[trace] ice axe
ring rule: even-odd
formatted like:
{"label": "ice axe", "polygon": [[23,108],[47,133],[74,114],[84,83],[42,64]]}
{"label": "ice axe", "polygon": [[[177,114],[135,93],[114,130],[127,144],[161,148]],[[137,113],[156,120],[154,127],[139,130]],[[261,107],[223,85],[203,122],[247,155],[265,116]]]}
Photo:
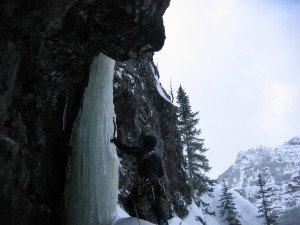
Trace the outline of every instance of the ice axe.
{"label": "ice axe", "polygon": [[115,136],[116,132],[116,124],[115,117],[113,117],[114,130],[113,133],[113,138],[117,137]]}

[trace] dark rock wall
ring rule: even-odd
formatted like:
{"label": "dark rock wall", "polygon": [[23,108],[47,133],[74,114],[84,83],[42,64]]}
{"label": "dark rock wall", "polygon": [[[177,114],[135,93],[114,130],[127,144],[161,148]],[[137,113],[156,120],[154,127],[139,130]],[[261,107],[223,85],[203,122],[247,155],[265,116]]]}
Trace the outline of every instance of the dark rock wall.
{"label": "dark rock wall", "polygon": [[[94,56],[102,52],[121,63],[145,57],[149,61],[153,52],[162,49],[165,38],[162,16],[169,5],[169,0],[136,1],[132,0],[50,0],[43,1],[31,0],[1,0],[0,5],[0,206],[0,223],[4,225],[63,224],[63,194],[65,183],[65,173],[68,157],[71,150],[69,143],[73,122],[77,115],[82,101],[82,95],[87,84],[90,65]],[[137,83],[144,82],[147,93],[144,97],[132,94],[123,88],[122,101],[118,103],[118,95],[115,102],[120,138],[129,137],[130,143],[135,143],[142,132],[152,132],[159,137],[159,148],[166,161],[169,185],[174,184],[178,186],[178,194],[172,196],[174,208],[182,207],[175,202],[180,199],[179,192],[187,188],[179,182],[184,179],[184,173],[174,171],[181,163],[176,161],[181,155],[180,148],[173,143],[176,138],[176,125],[175,108],[155,94],[154,80],[142,72],[139,77],[134,77]],[[126,184],[125,178],[121,178],[121,185]],[[135,107],[137,103],[141,104],[139,108]],[[135,69],[134,62],[131,69]],[[169,159],[177,163],[168,162]]]}
{"label": "dark rock wall", "polygon": [[[169,218],[175,213],[179,216],[186,216],[186,203],[190,203],[189,188],[186,181],[186,174],[183,169],[184,159],[180,145],[176,126],[177,124],[176,107],[169,101],[164,98],[158,91],[157,84],[159,74],[156,67],[153,62],[152,54],[144,55],[134,58],[129,61],[116,62],[114,81],[114,100],[118,131],[118,136],[125,144],[136,146],[141,144],[142,135],[155,135],[158,139],[158,144],[156,149],[160,154],[164,161],[166,169],[166,179],[167,197],[163,203]],[[120,178],[120,193],[119,200],[123,204],[127,196],[137,179],[135,159],[119,151],[118,154],[121,159]],[[142,202],[140,207],[146,208],[150,206],[146,200]],[[164,96],[168,97],[166,92]],[[147,212],[152,210],[144,210]]]}

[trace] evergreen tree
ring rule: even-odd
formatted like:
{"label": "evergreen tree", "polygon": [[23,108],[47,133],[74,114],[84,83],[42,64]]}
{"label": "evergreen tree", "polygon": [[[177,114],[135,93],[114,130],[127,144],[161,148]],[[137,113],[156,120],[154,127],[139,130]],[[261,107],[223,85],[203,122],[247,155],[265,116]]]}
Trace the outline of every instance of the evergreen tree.
{"label": "evergreen tree", "polygon": [[257,185],[259,188],[258,192],[257,193],[257,199],[261,200],[259,207],[258,205],[258,210],[259,214],[258,218],[264,218],[266,225],[270,225],[275,224],[277,217],[272,211],[273,210],[271,206],[272,206],[271,198],[274,194],[274,193],[271,187],[267,187],[266,182],[262,177],[260,173],[258,176],[258,181]]}
{"label": "evergreen tree", "polygon": [[178,109],[177,113],[178,117],[178,129],[181,139],[181,143],[186,153],[187,167],[188,174],[189,180],[191,186],[192,196],[194,197],[195,195],[200,196],[207,192],[212,192],[212,186],[214,185],[215,181],[207,177],[204,173],[209,171],[211,168],[209,165],[208,160],[204,154],[208,149],[204,148],[203,144],[204,140],[199,137],[201,130],[196,127],[200,119],[196,118],[199,112],[192,112],[189,100],[189,98],[181,86],[180,86],[177,92],[177,99]]}
{"label": "evergreen tree", "polygon": [[221,205],[216,207],[220,208],[220,215],[225,218],[223,222],[227,221],[229,225],[241,225],[241,221],[239,220],[240,216],[240,214],[238,213],[233,200],[234,198],[232,193],[230,192],[225,180],[224,180],[222,184],[222,194],[220,197],[219,203],[220,201],[221,203]]}

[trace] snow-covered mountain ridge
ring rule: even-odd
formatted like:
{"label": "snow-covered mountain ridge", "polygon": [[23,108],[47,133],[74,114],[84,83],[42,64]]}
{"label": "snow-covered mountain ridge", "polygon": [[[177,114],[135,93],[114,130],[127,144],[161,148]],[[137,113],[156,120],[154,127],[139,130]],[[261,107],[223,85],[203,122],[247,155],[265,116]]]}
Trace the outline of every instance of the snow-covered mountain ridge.
{"label": "snow-covered mountain ridge", "polygon": [[219,181],[225,179],[230,186],[251,202],[256,205],[258,204],[256,197],[255,197],[258,189],[257,184],[258,176],[259,172],[266,179],[267,185],[275,188],[275,194],[273,198],[273,206],[275,211],[282,212],[300,205],[300,136],[296,136],[277,148],[272,148],[260,146],[239,153],[235,162],[231,167],[218,178]]}

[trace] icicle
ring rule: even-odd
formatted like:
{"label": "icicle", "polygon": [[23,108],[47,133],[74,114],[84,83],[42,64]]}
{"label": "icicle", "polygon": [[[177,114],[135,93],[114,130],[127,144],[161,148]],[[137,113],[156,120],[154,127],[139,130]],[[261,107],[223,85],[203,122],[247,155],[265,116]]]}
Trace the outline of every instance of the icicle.
{"label": "icicle", "polygon": [[113,132],[113,120],[114,115],[113,100],[113,85],[112,81],[114,69],[114,61],[101,54],[95,58],[91,66],[90,71],[89,83],[84,94],[84,99],[81,111],[74,125],[72,136],[72,149],[73,153],[68,168],[68,178],[65,190],[66,218],[67,225],[110,225],[114,219],[117,202],[118,184],[118,160],[114,146],[110,142]]}

